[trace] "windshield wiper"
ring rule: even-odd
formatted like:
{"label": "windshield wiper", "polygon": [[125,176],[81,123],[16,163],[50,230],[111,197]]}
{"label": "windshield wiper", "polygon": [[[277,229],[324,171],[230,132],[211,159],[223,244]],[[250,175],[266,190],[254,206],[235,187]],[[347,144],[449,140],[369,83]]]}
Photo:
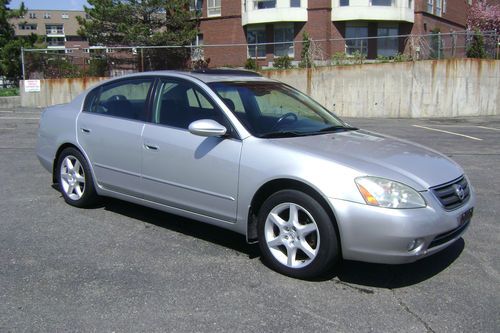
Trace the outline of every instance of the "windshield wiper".
{"label": "windshield wiper", "polygon": [[270,132],[257,136],[260,138],[278,138],[293,137],[297,137],[307,135],[307,133],[304,133],[292,131],[279,131],[277,132]]}
{"label": "windshield wiper", "polygon": [[336,126],[330,126],[320,129],[319,132],[332,132],[347,131],[358,130],[358,128],[339,125],[334,125]]}

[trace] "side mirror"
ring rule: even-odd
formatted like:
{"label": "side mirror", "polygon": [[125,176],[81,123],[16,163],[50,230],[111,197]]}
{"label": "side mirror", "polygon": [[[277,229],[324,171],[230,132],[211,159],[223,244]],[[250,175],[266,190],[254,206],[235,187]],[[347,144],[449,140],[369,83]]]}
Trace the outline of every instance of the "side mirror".
{"label": "side mirror", "polygon": [[195,135],[207,137],[217,137],[224,136],[228,130],[223,126],[217,122],[213,120],[209,119],[201,119],[203,120],[198,120],[191,123],[188,128],[190,132]]}

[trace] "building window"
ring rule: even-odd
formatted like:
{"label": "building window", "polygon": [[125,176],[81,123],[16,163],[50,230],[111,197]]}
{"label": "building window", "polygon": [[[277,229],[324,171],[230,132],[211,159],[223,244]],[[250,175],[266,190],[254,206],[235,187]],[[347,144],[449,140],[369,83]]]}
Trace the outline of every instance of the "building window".
{"label": "building window", "polygon": [[294,45],[293,41],[294,37],[294,26],[292,22],[291,24],[279,25],[275,25],[274,30],[274,42],[276,43],[274,47],[274,52],[275,56],[285,56],[294,57]]}
{"label": "building window", "polygon": [[290,0],[290,7],[301,7],[301,1],[299,0]]}
{"label": "building window", "polygon": [[357,52],[365,55],[367,54],[368,40],[364,38],[368,37],[368,28],[367,24],[346,23],[346,53],[351,55]]}
{"label": "building window", "polygon": [[197,61],[195,60],[199,60],[204,59],[204,52],[203,47],[202,47],[204,43],[203,40],[203,34],[198,34],[191,44],[191,59]]}
{"label": "building window", "polygon": [[349,0],[340,0],[339,3],[340,6],[349,6]]}
{"label": "building window", "polygon": [[266,33],[264,25],[259,27],[247,28],[248,58],[254,58],[256,57],[261,58],[266,58],[266,45],[258,45],[261,43],[266,43]]}
{"label": "building window", "polygon": [[377,36],[385,38],[377,38],[377,55],[380,56],[391,57],[396,55],[399,51],[399,46],[398,37],[390,37],[393,36],[397,36],[399,32],[398,30],[398,26],[385,25],[379,24],[377,31]]}
{"label": "building window", "polygon": [[392,4],[393,0],[371,0],[372,7],[373,6],[392,6]]}
{"label": "building window", "polygon": [[37,30],[37,24],[29,24],[23,23],[25,24],[19,24],[18,26],[19,30]]}
{"label": "building window", "polygon": [[45,19],[50,19],[51,17],[50,13],[45,13],[43,17]]}
{"label": "building window", "polygon": [[275,8],[276,6],[276,0],[254,0],[254,9],[262,9]]}
{"label": "building window", "polygon": [[29,13],[29,18],[32,19],[36,19],[36,13]]}
{"label": "building window", "polygon": [[408,8],[412,8],[412,0],[408,0]]}
{"label": "building window", "polygon": [[220,16],[221,14],[221,0],[208,0],[207,7],[207,16],[211,17],[216,16]]}
{"label": "building window", "polygon": [[190,0],[190,8],[189,6],[190,11],[198,13],[200,13],[202,9],[202,6],[203,0]]}
{"label": "building window", "polygon": [[427,0],[427,12],[433,14],[434,12],[434,6],[433,1],[435,0]]}
{"label": "building window", "polygon": [[74,50],[72,49],[65,49],[65,52],[69,54],[74,52]]}
{"label": "building window", "polygon": [[442,10],[441,4],[441,0],[436,0],[435,7],[435,15],[439,16],[443,16],[442,15],[441,8]]}
{"label": "building window", "polygon": [[447,9],[447,0],[442,0],[442,13],[445,14]]}
{"label": "building window", "polygon": [[61,13],[61,18],[64,19],[69,19],[69,15],[67,13],[63,13],[62,15]]}

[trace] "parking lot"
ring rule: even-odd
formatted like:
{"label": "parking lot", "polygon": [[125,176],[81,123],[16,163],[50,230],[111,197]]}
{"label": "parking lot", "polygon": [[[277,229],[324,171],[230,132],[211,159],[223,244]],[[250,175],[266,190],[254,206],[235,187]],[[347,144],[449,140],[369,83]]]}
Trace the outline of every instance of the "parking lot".
{"label": "parking lot", "polygon": [[500,117],[427,120],[405,119],[346,119],[352,125],[420,143],[440,151],[458,162],[466,171],[477,193],[477,204],[472,223],[464,237],[442,252],[413,264],[395,266],[345,262],[329,276],[317,281],[301,281],[279,275],[262,264],[256,246],[247,245],[243,236],[168,214],[111,199],[92,209],[78,209],[65,204],[59,192],[51,186],[51,175],[41,167],[34,152],[39,110],[0,110],[0,332],[61,332],[66,331],[127,332],[192,331],[263,332],[402,332],[500,332],[500,225],[498,219],[500,192]]}

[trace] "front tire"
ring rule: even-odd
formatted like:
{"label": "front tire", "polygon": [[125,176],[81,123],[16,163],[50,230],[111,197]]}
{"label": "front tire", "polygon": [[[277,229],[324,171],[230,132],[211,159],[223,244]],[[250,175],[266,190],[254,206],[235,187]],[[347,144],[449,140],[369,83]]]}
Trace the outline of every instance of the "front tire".
{"label": "front tire", "polygon": [[300,279],[310,279],[319,276],[332,267],[339,257],[339,252],[336,232],[333,223],[324,208],[312,197],[302,192],[294,190],[282,190],[270,196],[261,207],[258,220],[258,229],[259,245],[264,262],[273,269],[283,274]]}
{"label": "front tire", "polygon": [[87,207],[95,203],[98,197],[95,189],[91,171],[83,155],[76,148],[67,148],[62,151],[58,159],[56,174],[59,186],[59,189],[67,203],[73,206],[80,207]]}

